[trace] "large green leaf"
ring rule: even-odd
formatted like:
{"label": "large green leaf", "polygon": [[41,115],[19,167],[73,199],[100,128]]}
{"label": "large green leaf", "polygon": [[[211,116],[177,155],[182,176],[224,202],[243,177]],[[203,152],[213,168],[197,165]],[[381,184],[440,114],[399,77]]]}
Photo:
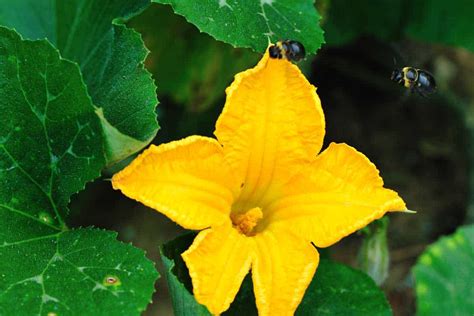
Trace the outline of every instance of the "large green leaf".
{"label": "large green leaf", "polygon": [[[296,315],[391,315],[391,309],[383,293],[375,284],[370,277],[361,272],[323,258],[319,265],[315,276],[307,290],[302,302],[296,311]],[[198,315],[210,315],[204,307],[196,302],[191,293],[192,289],[191,281],[185,264],[180,255],[190,246],[194,238],[195,234],[189,234],[180,237],[163,246],[161,254],[166,270],[166,274],[173,303],[175,315],[185,316]],[[250,275],[247,275],[236,298],[224,315],[257,315],[257,313]]]}
{"label": "large green leaf", "polygon": [[90,95],[95,106],[101,109],[97,112],[106,136],[106,152],[109,165],[126,157],[147,145],[156,134],[158,127],[156,120],[155,109],[157,102],[154,84],[150,74],[144,69],[143,62],[147,53],[139,34],[123,25],[121,21],[140,12],[148,5],[149,0],[118,0],[114,1],[86,0],[0,0],[0,24],[16,29],[24,37],[30,39],[39,39],[46,38],[59,49],[62,56],[79,64]]}
{"label": "large green leaf", "polygon": [[458,228],[456,233],[450,236],[443,237],[438,241],[428,247],[426,251],[421,255],[414,269],[414,273],[416,282],[417,306],[417,314],[434,316],[439,315],[474,315],[474,286],[474,225]]}
{"label": "large green leaf", "polygon": [[197,112],[205,110],[217,101],[225,97],[224,90],[231,82],[235,74],[248,68],[256,63],[259,56],[247,49],[236,49],[226,44],[216,41],[208,35],[200,32],[193,26],[185,21],[182,17],[174,14],[170,6],[153,4],[150,8],[129,22],[131,26],[141,33],[147,46],[150,50],[150,54],[147,60],[147,68],[160,84],[159,96],[171,96],[173,101],[185,105],[189,111]]}
{"label": "large green leaf", "polygon": [[316,274],[307,290],[302,302],[294,315],[359,315],[363,316],[368,315],[391,315],[391,309],[383,293],[376,285],[370,277],[360,271],[351,268],[347,266],[323,259],[319,264]]}
{"label": "large green leaf", "polygon": [[3,244],[0,248],[0,257],[9,259],[0,261],[0,315],[7,315],[85,315],[139,315],[150,301],[153,290],[153,282],[156,277],[156,271],[152,263],[144,257],[143,251],[132,246],[119,242],[115,238],[117,233],[88,228],[84,228]]}
{"label": "large green leaf", "polygon": [[259,52],[264,52],[268,45],[269,41],[274,42],[281,39],[293,39],[302,42],[309,53],[314,53],[323,44],[323,33],[319,25],[320,17],[313,4],[314,0],[202,0],[198,1],[180,0],[152,0],[157,3],[171,4],[176,13],[182,15],[191,23],[197,26],[200,30],[209,34],[218,40],[231,44],[236,47],[249,47]]}
{"label": "large green leaf", "polygon": [[57,50],[46,41],[23,41],[16,32],[0,27],[0,154],[0,315],[45,315],[50,312],[62,315],[92,314],[97,315],[123,314],[127,315],[136,314],[145,308],[150,299],[157,274],[151,262],[145,258],[143,251],[116,241],[114,233],[90,229],[68,230],[65,223],[70,196],[83,188],[85,183],[99,176],[101,169],[105,167],[104,139],[100,122],[76,64],[60,58]]}

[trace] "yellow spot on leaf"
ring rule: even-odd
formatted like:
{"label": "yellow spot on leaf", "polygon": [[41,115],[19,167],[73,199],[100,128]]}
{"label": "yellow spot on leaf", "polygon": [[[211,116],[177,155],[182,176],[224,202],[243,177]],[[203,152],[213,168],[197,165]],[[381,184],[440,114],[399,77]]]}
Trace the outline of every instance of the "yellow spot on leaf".
{"label": "yellow spot on leaf", "polygon": [[116,287],[121,285],[121,281],[120,280],[117,276],[112,275],[108,275],[104,278],[103,283],[103,285],[106,286],[112,286]]}

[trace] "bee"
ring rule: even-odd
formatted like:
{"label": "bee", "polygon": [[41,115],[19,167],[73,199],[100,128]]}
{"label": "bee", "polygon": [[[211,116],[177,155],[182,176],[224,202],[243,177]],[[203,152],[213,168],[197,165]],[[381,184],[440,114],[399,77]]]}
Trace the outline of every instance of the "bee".
{"label": "bee", "polygon": [[411,67],[404,67],[400,69],[395,69],[392,73],[391,80],[396,82],[412,91],[414,91],[424,97],[428,96],[436,91],[436,83],[433,75],[428,72],[427,71]]}
{"label": "bee", "polygon": [[286,59],[290,61],[297,62],[305,57],[305,48],[300,42],[292,40],[282,40],[284,41],[279,41],[275,44],[270,46],[268,50],[269,50],[269,55],[271,58],[282,59]]}

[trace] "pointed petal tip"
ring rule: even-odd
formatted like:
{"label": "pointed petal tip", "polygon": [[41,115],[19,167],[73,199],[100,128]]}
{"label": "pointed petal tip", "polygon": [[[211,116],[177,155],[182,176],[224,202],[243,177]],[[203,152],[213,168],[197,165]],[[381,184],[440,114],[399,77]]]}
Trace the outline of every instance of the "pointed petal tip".
{"label": "pointed petal tip", "polygon": [[121,171],[115,174],[114,174],[110,180],[111,184],[112,184],[112,188],[115,190],[120,190],[120,175]]}

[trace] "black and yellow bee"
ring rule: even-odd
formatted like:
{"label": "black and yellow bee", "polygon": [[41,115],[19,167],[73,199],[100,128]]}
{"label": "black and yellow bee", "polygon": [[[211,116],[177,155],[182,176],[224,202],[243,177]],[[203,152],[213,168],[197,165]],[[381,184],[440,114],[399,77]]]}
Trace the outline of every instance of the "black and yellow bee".
{"label": "black and yellow bee", "polygon": [[419,69],[411,67],[404,67],[400,69],[395,69],[392,73],[391,80],[396,82],[405,87],[425,97],[435,92],[436,90],[436,82],[432,74],[424,70]]}
{"label": "black and yellow bee", "polygon": [[305,57],[305,48],[300,42],[292,40],[282,40],[284,41],[279,41],[275,44],[270,46],[268,50],[269,50],[269,56],[272,58],[282,59],[286,59],[290,61],[297,62]]}

